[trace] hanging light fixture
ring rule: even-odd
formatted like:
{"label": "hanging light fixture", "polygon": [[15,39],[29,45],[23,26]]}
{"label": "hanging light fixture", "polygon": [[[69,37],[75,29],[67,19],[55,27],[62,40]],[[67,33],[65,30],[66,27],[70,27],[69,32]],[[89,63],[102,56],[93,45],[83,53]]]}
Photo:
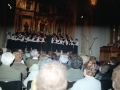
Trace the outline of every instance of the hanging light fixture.
{"label": "hanging light fixture", "polygon": [[95,6],[97,4],[97,0],[91,0],[91,5]]}

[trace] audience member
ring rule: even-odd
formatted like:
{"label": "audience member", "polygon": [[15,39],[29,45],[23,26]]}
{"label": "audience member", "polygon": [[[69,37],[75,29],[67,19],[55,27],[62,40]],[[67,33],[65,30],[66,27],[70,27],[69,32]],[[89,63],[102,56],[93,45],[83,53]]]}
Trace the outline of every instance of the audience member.
{"label": "audience member", "polygon": [[45,65],[40,69],[39,73],[35,79],[33,80],[32,85],[32,90],[66,90],[67,88],[67,82],[66,71],[66,67],[58,62],[52,62],[54,63],[50,63]]}
{"label": "audience member", "polygon": [[23,56],[21,52],[17,51],[16,50],[13,54],[15,55],[15,59],[14,62],[11,67],[16,69],[19,70],[22,74],[22,75],[24,79],[27,75],[27,69],[26,71],[27,66],[25,64],[21,63],[22,58]]}
{"label": "audience member", "polygon": [[83,61],[83,64],[82,71],[84,67],[84,64],[88,62],[89,60],[88,56],[84,55],[79,56],[81,57]]}
{"label": "audience member", "polygon": [[3,53],[3,51],[0,47],[0,67],[2,63],[1,62],[1,57]]}
{"label": "audience member", "polygon": [[57,56],[54,52],[51,56],[51,58],[53,62],[58,61]]}
{"label": "audience member", "polygon": [[112,85],[114,89],[115,90],[120,90],[120,65],[119,65],[113,70],[112,77],[112,81],[113,81]]}
{"label": "audience member", "polygon": [[[83,78],[83,70],[82,69],[83,61],[81,57],[77,55],[73,55],[71,58],[71,64],[72,68],[68,69],[67,72],[67,80],[70,82],[76,81]],[[74,74],[74,75],[73,76],[73,74]]]}
{"label": "audience member", "polygon": [[[23,83],[27,88],[27,85],[28,81],[33,80],[37,75],[39,71],[39,70],[36,70],[37,68],[35,64],[34,67],[36,67],[36,69],[32,70],[28,76],[24,81]],[[52,60],[46,56],[44,57],[38,59],[40,59],[38,63],[38,65],[39,69],[41,69],[41,67],[48,63],[52,63]],[[33,68],[32,67],[32,69],[33,69]]]}
{"label": "audience member", "polygon": [[72,67],[66,63],[68,63],[68,56],[65,54],[62,55],[60,55],[59,62],[66,66],[68,70],[69,69]]}
{"label": "audience member", "polygon": [[102,64],[101,64],[99,68],[99,72],[95,75],[95,78],[99,80],[111,80],[111,74],[107,73],[107,72],[109,68],[110,67],[106,64],[108,63],[104,63]]}
{"label": "audience member", "polygon": [[17,70],[11,67],[10,66],[13,61],[15,57],[11,52],[5,52],[4,54],[3,52],[1,59],[2,65],[0,67],[0,81],[8,81],[21,80],[21,75],[20,71]]}
{"label": "audience member", "polygon": [[95,62],[90,60],[90,61],[85,64],[84,69],[84,74],[85,78],[79,80],[75,83],[71,89],[72,90],[101,90],[101,85],[100,81],[99,81],[93,77],[95,74],[97,70],[97,66]]}
{"label": "audience member", "polygon": [[39,55],[37,49],[33,49],[30,53],[32,59],[28,59],[26,62],[26,64],[28,68],[32,66],[33,64],[37,64],[38,63],[38,59]]}

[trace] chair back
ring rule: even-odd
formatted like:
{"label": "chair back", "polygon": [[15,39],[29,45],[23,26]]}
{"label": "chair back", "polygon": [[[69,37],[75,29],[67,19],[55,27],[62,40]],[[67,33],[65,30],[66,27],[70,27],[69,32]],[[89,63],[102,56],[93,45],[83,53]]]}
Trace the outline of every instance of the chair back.
{"label": "chair back", "polygon": [[28,80],[27,86],[27,90],[30,90],[32,81],[33,80],[29,81]]}
{"label": "chair back", "polygon": [[67,89],[70,89],[73,85],[75,82],[76,81],[72,82],[68,82]]}
{"label": "chair back", "polygon": [[102,80],[100,81],[101,83],[101,90],[105,90],[112,89],[112,81],[110,80]]}
{"label": "chair back", "polygon": [[0,81],[0,86],[2,90],[22,90],[22,82],[20,81]]}

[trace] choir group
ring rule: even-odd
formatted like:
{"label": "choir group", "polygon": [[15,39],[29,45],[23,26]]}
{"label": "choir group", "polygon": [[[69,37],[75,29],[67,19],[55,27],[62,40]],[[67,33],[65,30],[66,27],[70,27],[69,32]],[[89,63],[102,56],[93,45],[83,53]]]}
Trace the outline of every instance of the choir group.
{"label": "choir group", "polygon": [[37,49],[39,51],[43,51],[47,53],[48,53],[48,51],[58,52],[62,52],[61,51],[65,53],[70,52],[70,51],[77,54],[78,46],[79,44],[78,39],[73,40],[73,39],[70,35],[69,33],[69,35],[62,33],[63,34],[59,33],[57,34],[53,33],[53,35],[49,34],[47,36],[47,34],[42,32],[38,33],[30,32],[17,32],[11,35],[11,34],[9,31],[7,34],[7,43],[6,47],[12,50],[19,49],[30,51],[32,49]]}

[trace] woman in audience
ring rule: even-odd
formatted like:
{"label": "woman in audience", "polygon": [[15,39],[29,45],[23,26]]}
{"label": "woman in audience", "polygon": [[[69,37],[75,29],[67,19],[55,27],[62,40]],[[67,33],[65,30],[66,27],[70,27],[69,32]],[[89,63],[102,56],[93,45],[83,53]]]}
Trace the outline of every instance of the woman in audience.
{"label": "woman in audience", "polygon": [[27,75],[27,69],[26,71],[27,66],[25,64],[21,63],[22,57],[23,57],[21,52],[17,51],[16,50],[13,54],[15,55],[15,59],[14,62],[11,67],[16,69],[20,71],[22,74],[22,75],[24,79]]}
{"label": "woman in audience", "polygon": [[46,57],[43,56],[41,57],[39,57],[39,59],[38,66],[39,70],[35,70],[37,69],[37,68],[36,65],[32,66],[34,68],[36,68],[36,69],[33,69],[31,68],[32,70],[28,76],[24,81],[23,83],[27,88],[27,85],[28,81],[33,80],[37,75],[39,71],[42,67],[43,66],[48,63],[52,63],[52,61],[49,57],[45,56]]}
{"label": "woman in audience", "polygon": [[67,54],[62,54],[64,55],[60,55],[59,62],[66,66],[68,70],[69,69],[72,67],[66,63],[68,63],[68,58]]}
{"label": "woman in audience", "polygon": [[32,90],[66,90],[67,88],[67,82],[66,71],[66,67],[58,62],[52,62],[54,63],[50,63],[45,65],[40,69],[39,73],[35,79],[33,80],[32,85]]}
{"label": "woman in audience", "polygon": [[119,65],[113,70],[112,77],[112,81],[113,81],[112,85],[114,89],[115,90],[120,90],[120,65]]}
{"label": "woman in audience", "polygon": [[100,81],[99,81],[93,77],[95,74],[97,70],[97,66],[96,63],[91,60],[85,64],[84,69],[84,74],[85,78],[79,80],[75,83],[71,89],[72,90],[101,90],[101,85]]}
{"label": "woman in audience", "polygon": [[[67,71],[67,78],[68,82],[71,82],[76,81],[83,78],[83,73],[82,69],[83,61],[81,57],[77,55],[73,55],[71,58],[71,66],[73,67],[68,70]],[[74,74],[74,75],[73,76],[73,74]]]}
{"label": "woman in audience", "polygon": [[117,58],[115,57],[111,57],[110,60],[109,64],[108,62],[109,68],[109,73],[111,73],[112,75],[113,70],[117,65]]}
{"label": "woman in audience", "polygon": [[108,63],[103,62],[103,64],[102,62],[99,68],[99,71],[95,76],[96,79],[101,80],[111,80],[111,74],[107,73],[107,72],[109,68],[110,67],[106,64]]}
{"label": "woman in audience", "polygon": [[3,51],[1,47],[0,50],[0,67],[2,63],[1,62],[1,57],[3,53]]}

